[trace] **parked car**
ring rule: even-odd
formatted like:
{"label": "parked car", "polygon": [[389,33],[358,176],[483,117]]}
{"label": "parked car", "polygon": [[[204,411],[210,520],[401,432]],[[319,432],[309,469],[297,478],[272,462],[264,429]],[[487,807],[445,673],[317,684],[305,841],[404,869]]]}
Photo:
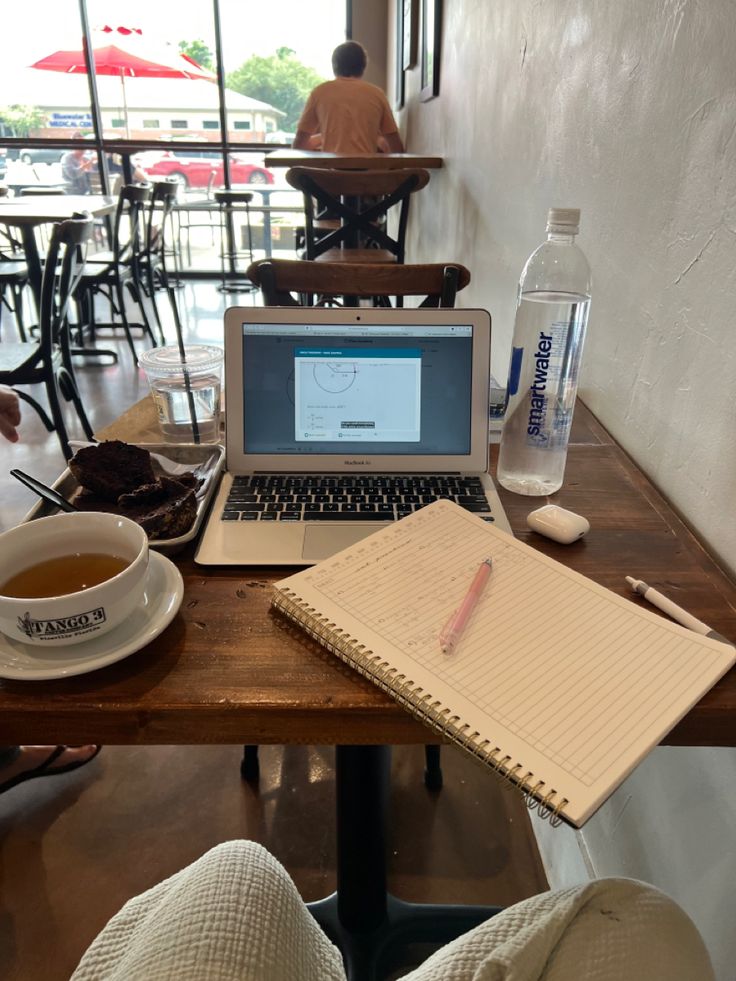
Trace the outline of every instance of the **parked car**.
{"label": "parked car", "polygon": [[[175,177],[183,188],[206,188],[209,184],[211,175],[214,171],[214,183],[219,186],[224,182],[222,155],[216,152],[178,152],[166,151],[156,155],[150,152],[140,154],[135,161],[151,176]],[[230,155],[230,175],[232,184],[265,184],[274,182],[273,174],[265,168],[252,163],[246,157]]]}
{"label": "parked car", "polygon": [[291,145],[296,135],[295,132],[290,132],[281,130],[277,130],[265,135],[265,143],[272,144],[286,144]]}
{"label": "parked car", "polygon": [[67,150],[58,148],[49,148],[33,147],[21,149],[18,155],[18,159],[25,164],[46,163],[58,163]]}

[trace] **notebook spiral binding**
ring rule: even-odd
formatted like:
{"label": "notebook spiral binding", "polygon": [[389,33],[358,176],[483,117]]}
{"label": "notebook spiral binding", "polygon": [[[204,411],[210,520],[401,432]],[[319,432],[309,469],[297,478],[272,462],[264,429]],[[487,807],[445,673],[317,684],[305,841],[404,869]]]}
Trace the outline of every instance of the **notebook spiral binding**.
{"label": "notebook spiral binding", "polygon": [[391,667],[371,650],[359,643],[291,591],[283,590],[275,594],[272,606],[330,651],[383,690],[392,698],[443,737],[448,738],[519,789],[529,810],[537,810],[541,819],[549,819],[551,826],[555,827],[562,823],[565,806],[570,802],[553,788],[547,788],[544,781],[534,779],[534,775],[488,740],[478,741],[480,736],[427,692],[414,685],[406,675]]}

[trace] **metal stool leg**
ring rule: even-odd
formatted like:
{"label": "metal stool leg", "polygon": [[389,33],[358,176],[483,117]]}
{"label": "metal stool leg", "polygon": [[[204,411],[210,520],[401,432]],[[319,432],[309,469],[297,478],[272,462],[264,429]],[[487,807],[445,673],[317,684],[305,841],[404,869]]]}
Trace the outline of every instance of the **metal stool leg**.
{"label": "metal stool leg", "polygon": [[244,750],[240,768],[242,778],[248,782],[258,782],[260,772],[258,754],[258,745],[244,745],[243,750]]}
{"label": "metal stool leg", "polygon": [[[237,261],[239,257],[253,259],[252,230],[249,205],[252,196],[251,192],[221,190],[214,193],[220,209],[221,256],[221,282],[218,290],[225,293],[236,292],[253,292],[258,287],[243,278],[240,282],[233,281],[238,274]],[[248,242],[248,253],[238,249],[235,236],[234,217],[239,208],[243,208],[240,214],[245,213]],[[229,275],[232,281],[227,281]]]}

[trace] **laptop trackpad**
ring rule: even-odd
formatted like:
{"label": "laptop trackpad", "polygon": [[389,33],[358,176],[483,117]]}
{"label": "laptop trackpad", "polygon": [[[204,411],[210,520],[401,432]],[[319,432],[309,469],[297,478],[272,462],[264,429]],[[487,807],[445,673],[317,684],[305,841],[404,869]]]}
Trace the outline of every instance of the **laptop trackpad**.
{"label": "laptop trackpad", "polygon": [[373,524],[367,527],[365,524],[352,526],[344,525],[306,525],[302,553],[303,558],[309,561],[317,561],[328,557],[341,550],[350,546],[383,526],[381,522],[377,525]]}

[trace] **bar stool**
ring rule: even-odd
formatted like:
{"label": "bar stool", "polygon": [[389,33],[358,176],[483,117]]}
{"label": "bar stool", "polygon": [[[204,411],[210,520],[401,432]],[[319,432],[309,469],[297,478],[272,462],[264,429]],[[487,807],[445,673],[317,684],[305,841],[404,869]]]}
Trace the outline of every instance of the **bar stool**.
{"label": "bar stool", "polygon": [[[250,213],[250,206],[253,196],[252,192],[229,190],[216,190],[213,195],[219,207],[221,243],[220,255],[221,261],[221,285],[217,288],[222,293],[239,292],[252,292],[257,288],[251,283],[227,282],[227,274],[237,275],[237,263],[239,259],[253,261],[252,231]],[[233,217],[238,214],[244,215],[246,224],[248,246],[247,250],[237,247]],[[230,269],[226,269],[226,259]]]}
{"label": "bar stool", "polygon": [[[411,196],[429,183],[428,171],[418,168],[391,170],[344,171],[299,167],[293,167],[286,172],[286,180],[292,187],[303,192],[306,227],[306,259],[316,261],[362,263],[404,263],[406,234]],[[394,206],[398,207],[397,232],[392,235],[387,232],[385,223],[388,213]]]}

